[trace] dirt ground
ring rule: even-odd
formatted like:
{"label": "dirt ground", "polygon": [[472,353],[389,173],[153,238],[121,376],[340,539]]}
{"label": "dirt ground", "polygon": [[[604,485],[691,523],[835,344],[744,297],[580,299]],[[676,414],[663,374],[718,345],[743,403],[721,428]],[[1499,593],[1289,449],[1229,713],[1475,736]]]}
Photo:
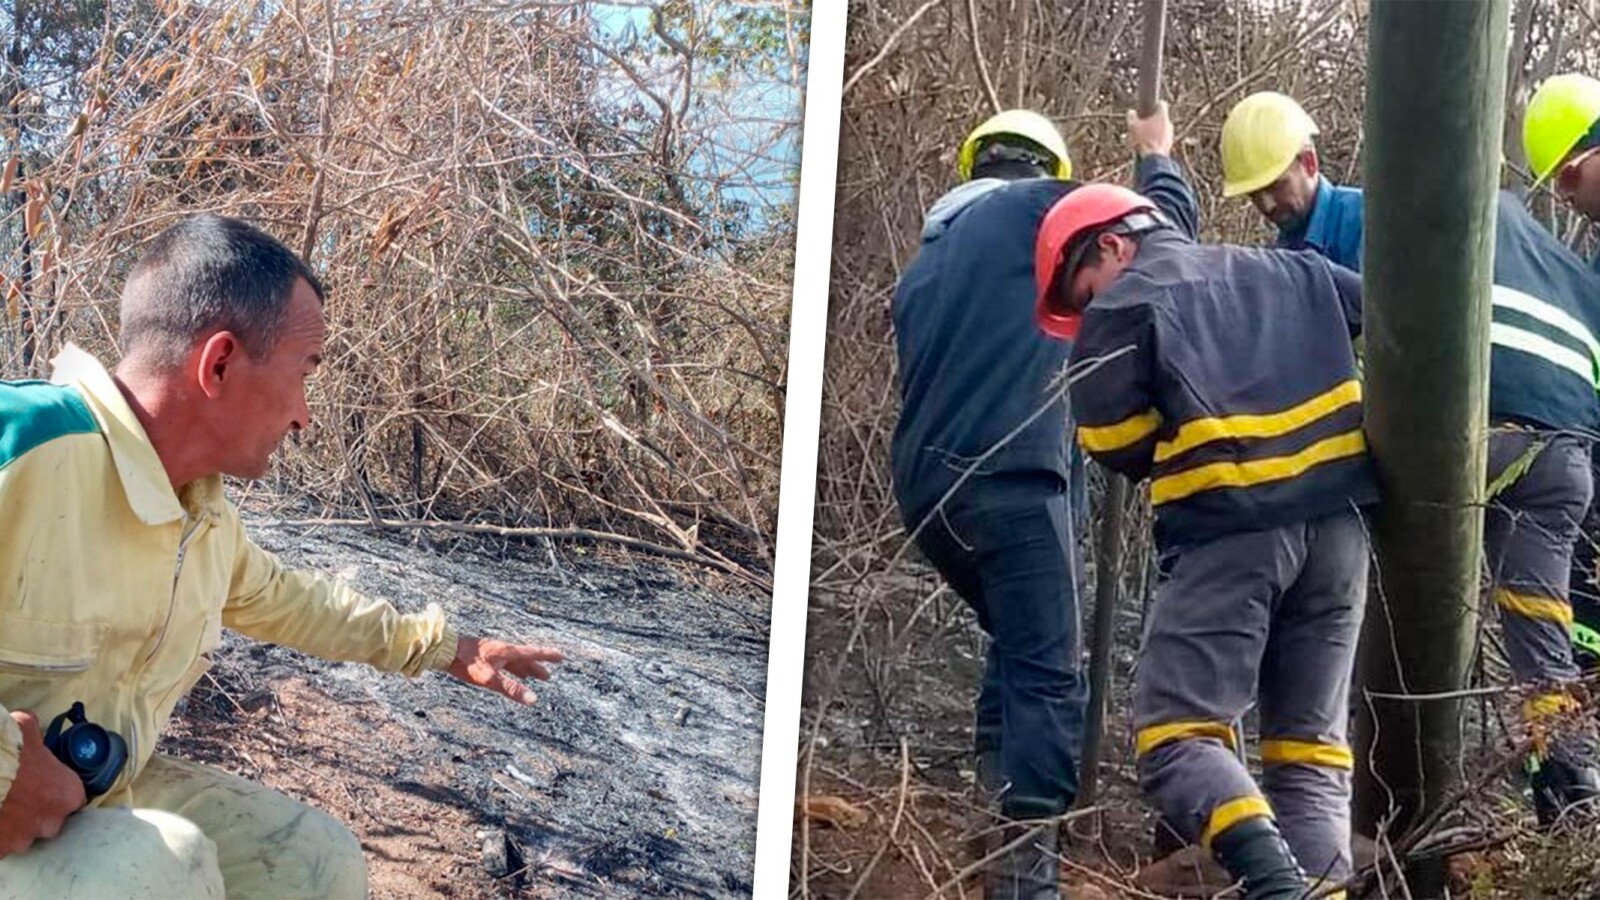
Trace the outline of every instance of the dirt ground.
{"label": "dirt ground", "polygon": [[[807,711],[801,742],[817,726],[808,793],[813,798],[838,798],[860,816],[810,815],[796,831],[797,849],[809,842],[811,860],[804,873],[809,895],[821,897],[888,897],[913,896],[982,897],[976,838],[998,822],[971,801],[974,778],[970,750],[973,702],[981,675],[985,640],[972,615],[932,572],[909,564],[899,572],[876,574],[853,591],[813,591],[808,634]],[[1149,859],[1153,824],[1138,799],[1137,786],[1122,750],[1130,733],[1120,705],[1111,713],[1099,783],[1100,805],[1068,824],[1063,880],[1066,897],[1122,896],[1134,872]],[[843,669],[837,701],[819,726],[813,710],[855,622],[848,612],[862,596],[876,608]],[[1139,625],[1138,610],[1123,608],[1118,621],[1116,680],[1123,685],[1130,678]],[[800,895],[798,855],[790,893]]]}
{"label": "dirt ground", "polygon": [[257,541],[292,565],[322,569],[408,610],[439,601],[461,631],[558,646],[569,656],[552,681],[537,686],[538,706],[526,709],[434,673],[413,681],[353,664],[335,664],[229,634],[212,672],[189,696],[159,748],[251,777],[333,813],[351,826],[369,852],[374,897],[734,896],[751,892],[760,737],[767,645],[767,600],[746,588],[707,582],[654,560],[573,547],[547,548],[286,525],[253,515],[246,521]]}
{"label": "dirt ground", "polygon": [[[880,897],[982,897],[977,836],[995,828],[995,820],[973,802],[970,745],[973,703],[981,674],[985,640],[973,617],[928,568],[909,563],[813,589],[808,632],[808,667],[801,739],[802,814],[796,832],[790,896],[813,898]],[[1133,764],[1130,690],[1142,620],[1141,604],[1126,599],[1117,612],[1112,698],[1101,762],[1097,803],[1068,821],[1062,862],[1063,896],[1093,900],[1106,897],[1228,896],[1220,869],[1199,866],[1194,850],[1153,867],[1155,822],[1138,793]],[[1446,859],[1450,896],[1479,898],[1600,896],[1600,822],[1573,822],[1547,833],[1536,832],[1519,778],[1498,778],[1469,797],[1440,824],[1428,854]],[[1515,720],[1514,698],[1507,697],[1499,717],[1469,704],[1466,776],[1475,779],[1506,751],[1507,737],[1493,723]],[[838,665],[837,689],[823,716],[817,712]],[[1400,896],[1391,878],[1366,896]],[[1081,611],[1086,628],[1092,620],[1092,602]]]}

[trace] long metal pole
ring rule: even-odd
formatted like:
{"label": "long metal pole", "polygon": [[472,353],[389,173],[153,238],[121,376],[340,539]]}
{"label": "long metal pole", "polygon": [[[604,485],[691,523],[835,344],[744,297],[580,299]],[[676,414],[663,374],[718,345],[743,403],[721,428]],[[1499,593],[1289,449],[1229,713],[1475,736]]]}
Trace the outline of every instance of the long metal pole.
{"label": "long metal pole", "polygon": [[[1080,774],[1079,801],[1084,805],[1093,804],[1097,795],[1098,767],[1103,744],[1105,716],[1110,689],[1116,612],[1124,549],[1124,526],[1130,486],[1124,477],[1109,472],[1097,543],[1095,606],[1090,666],[1090,698],[1087,713],[1085,745]],[[1165,0],[1144,0],[1144,35],[1139,75],[1138,116],[1147,117],[1156,111],[1159,99],[1165,16]]]}

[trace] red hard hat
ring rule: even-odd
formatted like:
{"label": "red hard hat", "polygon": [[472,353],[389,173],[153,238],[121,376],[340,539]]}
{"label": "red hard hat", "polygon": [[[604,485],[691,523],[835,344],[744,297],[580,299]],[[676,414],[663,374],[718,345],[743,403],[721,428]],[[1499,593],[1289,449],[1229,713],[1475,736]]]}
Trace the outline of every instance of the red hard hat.
{"label": "red hard hat", "polygon": [[1049,209],[1038,230],[1035,249],[1036,299],[1036,319],[1044,333],[1059,339],[1075,339],[1081,323],[1081,312],[1066,309],[1055,300],[1053,288],[1059,276],[1072,274],[1063,271],[1064,255],[1075,239],[1087,232],[1116,222],[1134,212],[1147,211],[1156,214],[1151,225],[1164,223],[1155,204],[1140,194],[1121,186],[1109,184],[1088,184],[1068,192]]}

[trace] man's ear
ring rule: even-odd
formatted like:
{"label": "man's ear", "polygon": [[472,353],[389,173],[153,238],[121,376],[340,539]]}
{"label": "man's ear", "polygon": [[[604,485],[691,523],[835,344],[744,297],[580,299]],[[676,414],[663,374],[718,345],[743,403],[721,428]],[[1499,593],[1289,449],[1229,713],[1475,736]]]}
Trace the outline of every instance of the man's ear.
{"label": "man's ear", "polygon": [[238,362],[243,352],[242,343],[230,331],[221,331],[213,334],[200,344],[197,355],[193,362],[198,388],[209,399],[217,399],[222,392],[223,384],[231,366]]}
{"label": "man's ear", "polygon": [[1126,263],[1133,257],[1137,249],[1137,242],[1130,238],[1109,232],[1104,232],[1100,237],[1103,258],[1115,258],[1120,263]]}
{"label": "man's ear", "polygon": [[1300,161],[1303,169],[1310,178],[1314,179],[1318,176],[1320,165],[1317,153],[1315,148],[1307,148],[1300,153]]}

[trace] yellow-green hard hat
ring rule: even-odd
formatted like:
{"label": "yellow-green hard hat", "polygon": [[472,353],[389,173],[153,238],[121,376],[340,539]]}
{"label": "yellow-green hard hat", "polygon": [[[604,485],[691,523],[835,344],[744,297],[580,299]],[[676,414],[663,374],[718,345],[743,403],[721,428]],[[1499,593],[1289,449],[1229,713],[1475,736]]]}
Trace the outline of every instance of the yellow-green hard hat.
{"label": "yellow-green hard hat", "polygon": [[1056,161],[1054,176],[1063,180],[1071,178],[1072,168],[1064,139],[1054,125],[1044,115],[1025,109],[1010,109],[997,114],[984,121],[967,136],[960,148],[958,156],[958,169],[962,182],[970,179],[979,147],[984,139],[1000,135],[1011,135],[1032,141],[1051,153]]}
{"label": "yellow-green hard hat", "polygon": [[1581,141],[1600,117],[1600,81],[1582,74],[1569,73],[1553,76],[1542,83],[1531,98],[1525,113],[1523,128],[1523,145],[1537,184],[1543,182]]}
{"label": "yellow-green hard hat", "polygon": [[1224,196],[1231,197],[1252,193],[1268,186],[1283,174],[1312,136],[1320,133],[1315,123],[1296,101],[1280,92],[1263,91],[1248,96],[1233,107],[1224,122],[1221,134],[1221,150],[1224,179]]}

